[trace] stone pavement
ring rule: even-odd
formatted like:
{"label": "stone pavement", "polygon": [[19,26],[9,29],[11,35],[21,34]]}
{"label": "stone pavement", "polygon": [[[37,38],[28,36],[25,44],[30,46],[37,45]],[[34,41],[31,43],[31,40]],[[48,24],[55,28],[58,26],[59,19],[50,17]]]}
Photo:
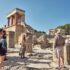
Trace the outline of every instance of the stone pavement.
{"label": "stone pavement", "polygon": [[[0,69],[1,70],[60,70],[58,69],[55,69],[55,67],[53,68],[51,64],[52,62],[52,52],[48,50],[41,50],[37,51],[36,49],[33,49],[33,54],[32,52],[33,55],[28,57],[28,56],[24,59],[22,59],[20,58],[18,53],[16,52],[12,53],[12,52],[7,54],[8,60],[3,63],[5,63],[5,67],[2,69]],[[60,69],[61,70],[70,70],[68,68],[70,67],[64,69]],[[45,51],[46,51],[46,52],[45,53]],[[48,51],[48,52],[47,53],[47,51]]]}
{"label": "stone pavement", "polygon": [[[5,64],[5,68],[4,66],[3,70],[26,70],[25,65],[25,61],[28,59],[20,59],[20,56],[19,58],[18,53],[9,53],[7,57],[8,57],[8,60],[4,62]],[[1,70],[2,70],[2,69],[1,68]]]}

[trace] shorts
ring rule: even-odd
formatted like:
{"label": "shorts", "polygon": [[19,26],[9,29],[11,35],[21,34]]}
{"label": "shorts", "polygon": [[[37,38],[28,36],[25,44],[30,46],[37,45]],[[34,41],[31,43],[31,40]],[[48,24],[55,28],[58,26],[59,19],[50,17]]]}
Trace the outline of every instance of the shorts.
{"label": "shorts", "polygon": [[63,53],[65,53],[63,51],[63,47],[62,46],[60,47],[59,45],[57,48],[56,46],[55,54],[57,58],[62,57],[63,59],[64,55]]}
{"label": "shorts", "polygon": [[0,56],[2,56],[6,55],[6,50],[2,49],[0,49]]}

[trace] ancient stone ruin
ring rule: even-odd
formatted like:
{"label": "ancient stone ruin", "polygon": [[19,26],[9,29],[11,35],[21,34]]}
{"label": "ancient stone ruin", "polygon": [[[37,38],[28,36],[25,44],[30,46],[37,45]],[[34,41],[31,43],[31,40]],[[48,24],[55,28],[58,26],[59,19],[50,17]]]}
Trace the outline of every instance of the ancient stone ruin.
{"label": "ancient stone ruin", "polygon": [[[7,47],[10,48],[15,48],[16,43],[17,45],[21,43],[22,37],[23,34],[27,33],[26,38],[26,51],[28,52],[32,52],[32,48],[34,48],[34,46],[39,45],[40,45],[41,49],[45,49],[45,48],[49,47],[53,48],[53,54],[55,50],[54,50],[52,42],[53,43],[54,42],[54,38],[56,31],[57,30],[49,30],[49,34],[48,36],[45,32],[41,32],[34,29],[30,26],[26,24],[25,19],[25,11],[17,8],[13,10],[7,15],[8,23],[8,25],[5,25],[4,29],[6,30],[7,36]],[[65,64],[70,64],[70,60],[69,57],[70,59],[70,54],[69,50],[70,48],[69,47],[65,47],[64,50],[64,58]],[[64,31],[63,29],[61,33],[64,35]],[[58,30],[60,30],[59,28]],[[54,55],[52,56],[54,57]],[[56,58],[52,58],[54,59]]]}
{"label": "ancient stone ruin", "polygon": [[[6,33],[7,33],[7,46],[8,48],[14,48],[16,44],[20,44],[21,40],[22,40],[22,35],[23,33],[27,33],[26,38],[27,40],[26,39],[27,47],[26,48],[27,48],[27,51],[32,51],[32,46],[35,45],[35,43],[40,44],[41,46],[45,46],[46,44],[48,44],[48,40],[47,40],[46,33],[45,32],[39,32],[39,31],[35,30],[32,27],[26,24],[26,22],[25,22],[25,11],[17,8],[11,11],[11,12],[7,15],[7,19],[8,19],[8,25],[5,25],[4,29],[6,30]],[[34,34],[36,37],[34,37]],[[41,43],[41,42],[43,42]],[[37,37],[37,38],[36,37]]]}

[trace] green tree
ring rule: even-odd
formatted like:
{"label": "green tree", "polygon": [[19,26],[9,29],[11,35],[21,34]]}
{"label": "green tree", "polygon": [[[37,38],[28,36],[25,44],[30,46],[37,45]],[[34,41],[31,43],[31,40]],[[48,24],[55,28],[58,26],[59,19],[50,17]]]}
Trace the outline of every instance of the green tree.
{"label": "green tree", "polygon": [[68,35],[70,35],[70,24],[66,24],[62,26],[59,26],[55,29],[61,28],[59,29],[64,29],[65,30],[65,34]]}
{"label": "green tree", "polygon": [[65,26],[58,26],[56,29],[60,28],[61,29],[65,29]]}
{"label": "green tree", "polygon": [[64,25],[65,29],[65,33],[66,35],[70,35],[70,24],[66,24]]}

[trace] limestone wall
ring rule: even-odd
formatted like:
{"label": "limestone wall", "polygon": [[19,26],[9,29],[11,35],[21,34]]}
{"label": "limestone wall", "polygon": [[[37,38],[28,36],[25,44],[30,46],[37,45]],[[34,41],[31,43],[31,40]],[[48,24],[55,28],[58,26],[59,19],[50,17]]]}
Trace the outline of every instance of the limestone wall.
{"label": "limestone wall", "polygon": [[15,33],[16,29],[16,26],[12,25],[14,26],[7,27],[5,30],[9,32],[10,31],[14,31]]}
{"label": "limestone wall", "polygon": [[14,35],[15,33],[11,31],[9,32],[7,32],[7,47],[9,48],[13,48],[15,44],[14,39]]}
{"label": "limestone wall", "polygon": [[16,27],[15,38],[15,43],[18,43],[19,36],[24,32],[24,27],[19,25],[17,26]]}
{"label": "limestone wall", "polygon": [[64,49],[64,64],[66,65],[70,65],[70,46],[65,46]]}

